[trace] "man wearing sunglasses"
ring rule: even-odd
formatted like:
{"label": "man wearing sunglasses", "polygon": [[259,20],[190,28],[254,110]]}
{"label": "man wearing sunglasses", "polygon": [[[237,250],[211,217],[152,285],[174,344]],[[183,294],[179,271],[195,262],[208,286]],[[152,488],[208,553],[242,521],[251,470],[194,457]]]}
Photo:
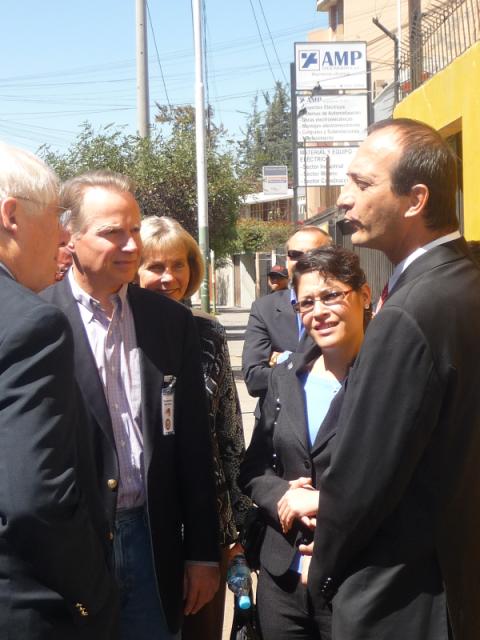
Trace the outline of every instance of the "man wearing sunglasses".
{"label": "man wearing sunglasses", "polygon": [[[255,417],[258,418],[260,407],[267,390],[272,368],[297,349],[304,330],[292,306],[296,301],[293,290],[287,289],[274,292],[255,301],[252,305],[246,331],[242,359],[242,370],[249,395],[260,398],[255,411]],[[330,236],[320,228],[313,226],[304,226],[289,238],[287,245],[287,268],[290,279],[297,260],[307,251],[330,244],[332,240]]]}

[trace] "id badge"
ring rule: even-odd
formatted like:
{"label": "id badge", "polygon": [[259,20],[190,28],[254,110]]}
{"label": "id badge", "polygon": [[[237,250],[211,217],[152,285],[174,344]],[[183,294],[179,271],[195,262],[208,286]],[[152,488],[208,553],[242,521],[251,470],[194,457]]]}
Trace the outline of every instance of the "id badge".
{"label": "id badge", "polygon": [[174,410],[174,401],[175,393],[174,389],[176,382],[176,377],[171,375],[167,376],[164,376],[164,381],[165,385],[162,389],[162,420],[163,436],[173,435],[175,433]]}

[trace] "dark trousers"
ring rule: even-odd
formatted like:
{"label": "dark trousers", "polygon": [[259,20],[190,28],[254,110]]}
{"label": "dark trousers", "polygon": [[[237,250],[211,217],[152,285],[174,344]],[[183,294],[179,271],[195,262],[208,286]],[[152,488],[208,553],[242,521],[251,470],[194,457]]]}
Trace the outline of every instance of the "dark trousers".
{"label": "dark trousers", "polygon": [[263,640],[331,640],[331,611],[329,607],[324,609],[320,614],[314,615],[309,599],[306,587],[300,583],[300,575],[293,571],[289,571],[281,577],[275,577],[270,574],[262,567],[260,571],[257,590],[257,613]]}

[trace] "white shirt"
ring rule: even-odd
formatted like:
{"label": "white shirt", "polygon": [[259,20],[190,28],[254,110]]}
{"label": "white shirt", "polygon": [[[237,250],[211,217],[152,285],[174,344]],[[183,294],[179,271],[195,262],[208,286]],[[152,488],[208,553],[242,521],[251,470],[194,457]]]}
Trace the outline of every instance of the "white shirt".
{"label": "white shirt", "polygon": [[430,250],[442,244],[444,244],[460,238],[462,236],[458,230],[435,239],[422,247],[418,248],[406,258],[398,264],[396,266],[388,282],[388,291],[391,292],[403,272],[418,258]]}

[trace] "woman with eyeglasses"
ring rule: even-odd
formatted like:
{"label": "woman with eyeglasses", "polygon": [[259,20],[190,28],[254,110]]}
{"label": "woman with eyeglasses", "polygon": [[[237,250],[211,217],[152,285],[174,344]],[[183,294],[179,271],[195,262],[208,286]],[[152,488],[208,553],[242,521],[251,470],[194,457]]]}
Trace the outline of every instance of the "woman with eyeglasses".
{"label": "woman with eyeglasses", "polygon": [[264,640],[324,640],[331,637],[331,611],[327,607],[319,617],[312,614],[301,573],[307,571],[308,558],[301,556],[297,546],[311,542],[319,500],[317,481],[329,463],[336,421],[348,372],[362,344],[365,328],[371,316],[371,294],[357,255],[342,248],[330,246],[308,252],[298,259],[293,274],[293,284],[297,301],[295,307],[315,344],[308,352],[295,354],[273,370],[260,421],[256,427],[242,467],[240,483],[258,506],[267,526],[260,556],[261,565],[257,591],[257,606],[260,625]]}

